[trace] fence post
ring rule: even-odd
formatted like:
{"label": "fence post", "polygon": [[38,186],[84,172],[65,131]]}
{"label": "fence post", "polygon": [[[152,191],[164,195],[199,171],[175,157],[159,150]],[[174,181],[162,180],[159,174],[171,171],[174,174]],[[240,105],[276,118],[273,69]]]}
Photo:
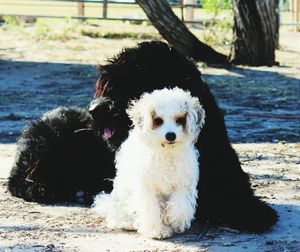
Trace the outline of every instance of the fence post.
{"label": "fence post", "polygon": [[181,21],[184,22],[184,0],[179,0],[180,7],[181,13]]}
{"label": "fence post", "polygon": [[108,0],[103,0],[103,18],[107,19],[105,18],[107,18],[107,14]]}
{"label": "fence post", "polygon": [[84,7],[84,2],[78,2],[77,5],[77,12],[78,16],[83,17],[85,16],[84,9],[85,5]]}
{"label": "fence post", "polygon": [[[188,21],[194,21],[194,8],[196,7],[192,6],[186,6],[186,15],[185,20]],[[184,0],[184,3],[187,5],[195,5],[196,3],[196,1],[194,0]],[[188,27],[190,27],[193,25],[191,24],[187,24]]]}
{"label": "fence post", "polygon": [[[294,0],[293,3],[294,7],[293,5],[293,23],[299,23],[300,21],[300,0]],[[295,29],[297,32],[300,28],[300,26],[299,25],[295,25]]]}

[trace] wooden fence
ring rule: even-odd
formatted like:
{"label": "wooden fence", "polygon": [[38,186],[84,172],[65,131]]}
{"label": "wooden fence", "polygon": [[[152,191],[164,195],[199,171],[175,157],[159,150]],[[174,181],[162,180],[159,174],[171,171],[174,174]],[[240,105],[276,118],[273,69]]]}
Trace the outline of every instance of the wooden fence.
{"label": "wooden fence", "polygon": [[[125,21],[142,22],[148,20],[142,11],[139,11],[140,14],[133,17],[134,15],[122,17],[110,16],[110,9],[113,6],[124,7],[132,7],[137,9],[141,9],[134,1],[126,0],[122,1],[118,0],[113,1],[105,0],[35,0],[0,0],[0,16],[5,16],[3,15],[11,16],[34,17],[39,18],[66,18],[86,20],[86,19],[103,20],[114,20]],[[177,10],[177,14],[184,22],[189,23],[198,23],[194,19],[194,10],[202,7],[196,0],[180,0],[178,1],[170,2],[173,9]],[[56,13],[49,13],[49,10],[47,10],[47,3],[51,6],[63,7],[67,7],[71,8],[76,9],[76,13],[66,15],[64,14],[60,15]],[[28,8],[34,9],[42,6],[46,7],[44,13],[24,13],[24,9]],[[12,10],[18,7],[22,6],[24,7],[23,11],[17,12],[3,12],[1,6],[10,6]],[[89,15],[86,10],[92,8],[98,10],[96,15]]]}
{"label": "wooden fence", "polygon": [[[16,16],[42,18],[66,18],[86,20],[88,19],[101,20],[116,20],[123,21],[142,22],[148,20],[143,12],[134,0],[55,0],[0,0],[0,16]],[[180,18],[186,23],[199,23],[200,20],[206,20],[203,17],[196,19],[194,13],[202,7],[199,0],[175,0],[170,3],[173,9]],[[281,25],[295,26],[298,29],[300,25],[300,0],[291,0],[287,1],[288,5],[288,9],[283,7],[285,0],[279,0],[280,21]],[[124,9],[134,8],[134,9],[138,14],[134,16],[132,10],[129,15],[128,12],[121,16],[117,15],[111,15],[112,10],[117,8],[122,9],[119,13],[124,13]],[[51,12],[51,8],[55,6],[63,10],[56,12]],[[39,8],[45,8],[39,13],[25,10],[33,10]],[[20,11],[11,11],[16,9]]]}

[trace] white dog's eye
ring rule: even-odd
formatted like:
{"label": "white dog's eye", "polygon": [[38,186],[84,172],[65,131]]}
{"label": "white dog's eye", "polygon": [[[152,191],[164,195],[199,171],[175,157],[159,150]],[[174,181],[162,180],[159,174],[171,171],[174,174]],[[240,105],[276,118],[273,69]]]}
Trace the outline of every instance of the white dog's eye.
{"label": "white dog's eye", "polygon": [[175,122],[176,122],[177,125],[180,125],[185,126],[186,122],[186,115],[176,118]]}
{"label": "white dog's eye", "polygon": [[157,127],[163,124],[163,119],[159,117],[157,117],[153,119],[153,125]]}

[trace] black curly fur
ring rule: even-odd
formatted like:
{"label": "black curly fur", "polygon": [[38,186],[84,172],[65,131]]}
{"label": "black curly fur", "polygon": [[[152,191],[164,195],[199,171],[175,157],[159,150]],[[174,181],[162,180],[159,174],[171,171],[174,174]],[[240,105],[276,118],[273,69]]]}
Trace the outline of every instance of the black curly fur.
{"label": "black curly fur", "polygon": [[190,90],[192,95],[199,98],[206,112],[206,122],[198,141],[197,146],[200,153],[200,176],[197,220],[224,224],[237,229],[255,232],[262,232],[271,227],[277,220],[277,215],[275,211],[255,196],[250,186],[249,177],[241,168],[237,155],[229,142],[223,116],[208,86],[202,82],[201,75],[194,63],[179,54],[176,50],[161,42],[148,42],[139,44],[136,48],[126,49],[109,61],[106,65],[100,66],[101,75],[96,86],[96,96],[110,97],[119,113],[114,119],[118,122],[115,133],[116,139],[111,143],[117,148],[126,136],[130,123],[126,117],[125,110],[130,99],[138,98],[144,92],[148,92],[166,87],[179,87],[186,90]]}
{"label": "black curly fur", "polygon": [[43,203],[62,202],[66,201],[71,202],[78,202],[91,205],[93,196],[101,190],[110,191],[113,184],[104,178],[113,178],[114,175],[113,154],[108,148],[102,137],[99,137],[93,129],[93,120],[89,113],[85,110],[77,108],[67,108],[61,107],[45,114],[42,119],[31,123],[27,129],[25,129],[17,143],[18,147],[16,160],[10,174],[8,187],[12,195],[23,198],[29,201],[34,201]]}

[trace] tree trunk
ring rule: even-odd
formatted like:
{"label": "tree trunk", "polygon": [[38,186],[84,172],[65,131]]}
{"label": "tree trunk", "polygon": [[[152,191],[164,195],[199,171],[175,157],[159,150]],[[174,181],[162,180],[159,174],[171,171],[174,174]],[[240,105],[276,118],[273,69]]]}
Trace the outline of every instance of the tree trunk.
{"label": "tree trunk", "polygon": [[272,65],[276,64],[275,57],[275,50],[278,37],[277,26],[277,14],[278,0],[233,0],[233,6],[234,14],[233,41],[231,49],[230,61],[235,64],[251,65],[255,66],[266,65]]}
{"label": "tree trunk", "polygon": [[179,19],[172,10],[170,6],[166,0],[136,0],[136,1],[144,11],[154,26],[159,32],[165,40],[183,54],[194,59],[194,60],[214,64],[228,64],[228,60],[226,56],[217,52],[213,49],[207,45],[198,40]]}

